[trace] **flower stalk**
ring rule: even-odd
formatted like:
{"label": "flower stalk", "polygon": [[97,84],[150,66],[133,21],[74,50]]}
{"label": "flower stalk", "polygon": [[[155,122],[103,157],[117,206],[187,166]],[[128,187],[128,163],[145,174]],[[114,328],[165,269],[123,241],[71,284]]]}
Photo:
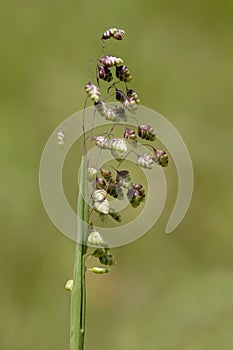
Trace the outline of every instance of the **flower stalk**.
{"label": "flower stalk", "polygon": [[84,160],[82,159],[80,174],[80,184],[78,200],[77,207],[77,237],[75,259],[74,267],[73,284],[72,292],[71,297],[71,310],[70,333],[70,350],[83,350],[84,346],[85,326],[86,300],[86,296],[85,275],[86,271],[85,260],[84,258],[86,253],[86,238],[88,234],[89,208],[87,202],[85,201],[87,190],[86,169],[86,165]]}

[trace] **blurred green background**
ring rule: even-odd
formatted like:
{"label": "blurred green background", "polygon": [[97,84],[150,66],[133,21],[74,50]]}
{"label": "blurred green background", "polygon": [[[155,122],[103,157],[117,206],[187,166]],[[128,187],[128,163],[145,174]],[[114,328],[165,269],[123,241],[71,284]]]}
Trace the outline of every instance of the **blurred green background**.
{"label": "blurred green background", "polygon": [[96,2],[78,1],[2,1],[1,8],[1,138],[1,229],[0,260],[1,272],[0,305],[0,350],[69,349],[69,293],[64,290],[65,281],[72,276],[74,252],[74,243],[58,232],[47,216],[41,202],[38,184],[38,168],[43,148],[51,132],[66,118],[83,107],[84,96],[83,87],[88,78],[87,60],[101,55],[99,38],[103,31],[115,26],[126,30],[125,41],[111,44],[112,51],[125,59],[134,77],[133,87],[138,91],[143,105],[153,108],[169,119],[183,137],[192,157],[195,176],[195,186],[191,205],[185,219],[171,236],[164,235],[164,229],[173,205],[177,188],[175,171],[167,169],[169,192],[166,208],[157,225],[147,235],[130,245],[114,249],[118,264],[108,276],[88,275],[88,297],[86,349],[169,350],[215,350],[233,348],[233,312],[232,195],[232,127],[233,49],[232,45],[233,13],[233,1],[183,1],[131,1]]}

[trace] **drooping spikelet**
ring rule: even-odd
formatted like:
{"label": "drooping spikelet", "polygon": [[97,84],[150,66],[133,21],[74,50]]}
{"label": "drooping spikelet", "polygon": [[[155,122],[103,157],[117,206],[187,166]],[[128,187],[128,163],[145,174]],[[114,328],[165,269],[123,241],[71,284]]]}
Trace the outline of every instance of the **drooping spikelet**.
{"label": "drooping spikelet", "polygon": [[117,40],[122,40],[125,33],[124,30],[115,28],[111,28],[107,30],[103,33],[103,34],[101,38],[102,40],[106,40],[111,38],[112,37]]}
{"label": "drooping spikelet", "polygon": [[168,165],[168,156],[166,152],[162,150],[155,150],[155,162],[160,165],[160,166],[165,167]]}
{"label": "drooping spikelet", "polygon": [[154,141],[156,137],[155,131],[153,129],[150,125],[139,125],[138,128],[138,136],[143,139],[151,141]]}
{"label": "drooping spikelet", "polygon": [[99,78],[105,81],[110,82],[113,78],[112,72],[110,71],[109,67],[105,66],[98,66],[98,74]]}
{"label": "drooping spikelet", "polygon": [[124,61],[120,58],[113,56],[108,55],[104,57],[99,60],[104,66],[109,67],[117,66],[122,64],[123,62]]}
{"label": "drooping spikelet", "polygon": [[100,97],[100,92],[98,87],[93,84],[89,81],[85,86],[85,90],[88,96],[92,101],[97,102],[99,101]]}
{"label": "drooping spikelet", "polygon": [[120,81],[126,82],[130,82],[132,79],[132,77],[129,70],[128,69],[125,65],[117,65],[116,68],[116,73],[117,79],[118,77]]}
{"label": "drooping spikelet", "polygon": [[140,155],[139,154],[137,161],[137,165],[142,168],[151,169],[152,169],[155,164],[154,158],[152,158],[149,154],[145,153],[144,153]]}
{"label": "drooping spikelet", "polygon": [[131,89],[127,89],[127,95],[128,97],[132,97],[136,103],[137,104],[141,103],[140,102],[140,100],[135,90]]}
{"label": "drooping spikelet", "polygon": [[123,105],[128,111],[132,113],[136,113],[137,111],[138,106],[133,97],[127,97],[124,102]]}

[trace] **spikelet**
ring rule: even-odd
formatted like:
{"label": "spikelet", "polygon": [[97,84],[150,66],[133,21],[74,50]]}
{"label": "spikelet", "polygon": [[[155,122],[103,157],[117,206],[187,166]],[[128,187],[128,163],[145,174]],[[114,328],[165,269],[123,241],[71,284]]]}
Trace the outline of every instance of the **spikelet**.
{"label": "spikelet", "polygon": [[99,75],[98,73],[99,78],[105,81],[110,82],[113,78],[113,76],[110,70],[107,66],[98,66],[98,71]]}
{"label": "spikelet", "polygon": [[106,248],[97,248],[92,254],[92,256],[96,257],[97,258],[98,258],[105,255],[106,254],[108,249]]}
{"label": "spikelet", "polygon": [[126,128],[123,136],[131,145],[135,147],[136,146],[137,146],[138,139],[137,138],[135,131],[131,129],[127,128]]}
{"label": "spikelet", "polygon": [[102,178],[96,178],[95,183],[95,188],[98,189],[105,189],[106,187],[106,183],[104,179]]}
{"label": "spikelet", "polygon": [[133,97],[127,97],[124,102],[123,105],[128,111],[132,113],[136,113],[137,111],[137,105]]}
{"label": "spikelet", "polygon": [[125,113],[125,109],[123,107],[107,108],[105,104],[102,100],[99,100],[96,104],[95,102],[95,106],[99,114],[107,120],[111,121],[116,122],[127,119],[127,117]]}
{"label": "spikelet", "polygon": [[117,66],[122,64],[123,62],[124,61],[120,58],[113,56],[108,55],[104,57],[100,59],[99,58],[99,62],[101,62],[104,66],[109,67]]}
{"label": "spikelet", "polygon": [[139,154],[137,161],[137,165],[142,168],[151,169],[152,169],[155,164],[154,158],[152,158],[149,154],[145,153],[144,153],[140,155]]}
{"label": "spikelet", "polygon": [[108,181],[112,178],[112,174],[110,170],[106,170],[102,168],[100,170],[102,176]]}
{"label": "spikelet", "polygon": [[135,90],[131,89],[127,89],[127,95],[128,97],[132,97],[136,103],[137,104],[141,103],[140,102],[140,100]]}
{"label": "spikelet", "polygon": [[127,196],[129,200],[132,207],[137,208],[141,202],[143,202],[145,198],[145,191],[142,186],[143,185],[137,184],[132,184],[132,185],[129,189],[127,193]]}
{"label": "spikelet", "polygon": [[99,101],[100,97],[100,92],[98,87],[93,84],[89,81],[85,86],[85,90],[88,96],[92,101],[97,102]]}
{"label": "spikelet", "polygon": [[108,138],[102,135],[100,135],[94,138],[94,139],[96,146],[102,149],[111,149],[111,145]]}
{"label": "spikelet", "polygon": [[131,185],[132,184],[129,172],[130,171],[124,170],[120,171],[117,171],[117,174],[116,181],[118,185],[118,186],[128,189]]}
{"label": "spikelet", "polygon": [[74,283],[73,279],[71,279],[67,281],[65,285],[65,289],[68,291],[72,291],[73,289],[73,281]]}
{"label": "spikelet", "polygon": [[98,201],[94,202],[94,206],[95,210],[102,214],[108,214],[109,212],[110,207],[109,205],[109,201],[106,199],[102,201]]}
{"label": "spikelet", "polygon": [[110,269],[106,267],[93,267],[89,269],[88,270],[96,274],[102,274],[110,272]]}
{"label": "spikelet", "polygon": [[150,125],[139,125],[138,128],[138,136],[143,139],[151,141],[154,141],[156,137],[155,131],[153,129]]}
{"label": "spikelet", "polygon": [[65,136],[64,131],[65,130],[61,129],[57,132],[57,142],[59,147],[63,148],[65,143]]}
{"label": "spikelet", "polygon": [[125,101],[126,97],[123,91],[119,89],[116,89],[116,94],[115,96],[117,101],[121,102],[122,103]]}
{"label": "spikelet", "polygon": [[98,112],[101,116],[106,117],[107,113],[107,108],[105,104],[102,100],[99,100],[98,102],[94,104],[96,109],[97,109]]}
{"label": "spikelet", "polygon": [[125,65],[117,65],[116,68],[116,73],[117,79],[118,77],[120,81],[126,82],[130,82],[132,79],[132,77],[129,70],[128,69]]}
{"label": "spikelet", "polygon": [[90,232],[87,240],[88,245],[102,247],[106,247],[107,245],[107,243],[99,232],[95,231],[91,231],[93,232]]}
{"label": "spikelet", "polygon": [[116,151],[123,152],[127,152],[127,145],[124,139],[119,138],[115,138],[110,140],[111,146],[111,150]]}
{"label": "spikelet", "polygon": [[162,150],[155,150],[155,162],[160,165],[160,166],[165,167],[168,165],[168,156],[166,152]]}
{"label": "spikelet", "polygon": [[95,179],[98,172],[98,170],[96,168],[90,167],[87,169],[87,178],[89,182],[90,180],[90,182],[94,180]]}
{"label": "spikelet", "polygon": [[107,197],[107,192],[103,189],[99,189],[94,191],[92,196],[94,201],[102,201],[106,199]]}
{"label": "spikelet", "polygon": [[101,39],[104,40],[110,39],[112,37],[117,40],[122,40],[124,35],[125,35],[125,34],[124,30],[115,28],[110,28],[110,29],[105,31],[102,36]]}
{"label": "spikelet", "polygon": [[112,254],[108,253],[106,253],[106,254],[100,257],[99,256],[99,260],[101,264],[111,266],[116,264],[116,262],[115,258]]}
{"label": "spikelet", "polygon": [[109,180],[111,181],[109,181],[106,189],[109,195],[115,198],[119,197],[118,196],[117,187],[117,182],[112,179]]}
{"label": "spikelet", "polygon": [[122,221],[121,216],[118,212],[113,211],[113,210],[112,208],[109,212],[109,214],[115,221],[120,222]]}

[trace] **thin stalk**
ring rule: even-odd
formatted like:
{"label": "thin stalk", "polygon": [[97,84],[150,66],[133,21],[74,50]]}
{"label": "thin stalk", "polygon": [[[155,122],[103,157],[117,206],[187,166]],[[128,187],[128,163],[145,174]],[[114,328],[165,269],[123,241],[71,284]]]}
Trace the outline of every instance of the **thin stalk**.
{"label": "thin stalk", "polygon": [[86,252],[86,242],[88,226],[87,224],[89,220],[89,209],[88,205],[84,199],[88,197],[86,195],[87,193],[86,163],[82,158],[79,186],[80,186],[77,207],[77,238],[75,258],[74,269],[73,284],[73,288],[71,296],[71,310],[70,333],[70,350],[83,350],[84,346],[85,326],[86,300],[85,272],[86,270],[85,261],[84,257]]}

